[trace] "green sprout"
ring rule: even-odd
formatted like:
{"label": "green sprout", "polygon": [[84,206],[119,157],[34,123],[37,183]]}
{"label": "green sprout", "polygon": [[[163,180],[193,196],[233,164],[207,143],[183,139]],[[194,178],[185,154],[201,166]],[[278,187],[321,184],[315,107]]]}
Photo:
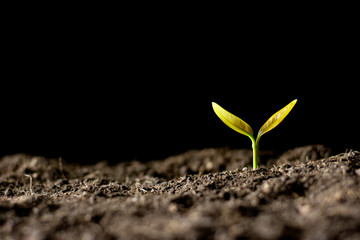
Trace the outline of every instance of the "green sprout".
{"label": "green sprout", "polygon": [[228,126],[234,130],[242,134],[247,136],[251,139],[252,143],[253,155],[253,170],[257,169],[258,165],[258,161],[259,141],[261,136],[267,132],[268,132],[277,126],[289,113],[297,102],[297,98],[283,108],[271,116],[260,129],[257,136],[256,141],[255,139],[252,128],[244,121],[238,117],[232,114],[224,109],[216,103],[212,101],[212,106],[217,116]]}

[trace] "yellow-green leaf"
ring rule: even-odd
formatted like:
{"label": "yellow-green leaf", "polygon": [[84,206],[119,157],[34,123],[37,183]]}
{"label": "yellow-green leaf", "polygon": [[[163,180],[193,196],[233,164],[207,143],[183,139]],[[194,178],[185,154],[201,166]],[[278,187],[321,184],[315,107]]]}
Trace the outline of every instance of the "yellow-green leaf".
{"label": "yellow-green leaf", "polygon": [[212,106],[217,116],[228,126],[234,130],[249,137],[253,140],[253,131],[252,129],[246,122],[234,115],[224,109],[216,103],[212,101]]}
{"label": "yellow-green leaf", "polygon": [[270,117],[261,128],[258,133],[258,138],[267,132],[268,132],[274,128],[282,122],[283,120],[289,113],[297,102],[297,99],[295,99],[283,108]]}

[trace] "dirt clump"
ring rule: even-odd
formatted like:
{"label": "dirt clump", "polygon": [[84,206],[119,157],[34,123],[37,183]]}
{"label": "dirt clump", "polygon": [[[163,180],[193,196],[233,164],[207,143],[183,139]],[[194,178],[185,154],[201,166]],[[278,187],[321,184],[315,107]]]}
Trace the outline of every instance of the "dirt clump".
{"label": "dirt clump", "polygon": [[332,156],[330,150],[320,145],[315,145],[293,149],[277,157],[269,152],[261,153],[262,166],[256,170],[251,169],[251,151],[221,148],[215,149],[192,150],[166,159],[144,163],[133,161],[110,165],[104,162],[89,166],[68,164],[60,159],[49,159],[21,154],[3,157],[0,162],[0,239],[175,239],[360,239],[360,152],[354,151]]}

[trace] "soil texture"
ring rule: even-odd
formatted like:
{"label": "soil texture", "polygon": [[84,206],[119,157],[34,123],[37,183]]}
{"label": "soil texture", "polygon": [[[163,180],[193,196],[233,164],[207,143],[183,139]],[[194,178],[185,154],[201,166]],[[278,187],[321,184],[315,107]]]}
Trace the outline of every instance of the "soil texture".
{"label": "soil texture", "polygon": [[360,239],[360,152],[354,151],[332,156],[330,149],[320,145],[311,145],[290,150],[277,157],[271,152],[260,152],[260,169],[251,170],[252,151],[222,148],[213,149],[193,150],[161,160],[144,163],[133,161],[110,165],[105,162],[87,166],[67,163],[61,159],[46,159],[42,157],[21,154],[3,157],[0,161],[0,239],[37,239],[41,240],[58,239],[96,240],[107,239],[214,239],[218,240],[237,239]]}

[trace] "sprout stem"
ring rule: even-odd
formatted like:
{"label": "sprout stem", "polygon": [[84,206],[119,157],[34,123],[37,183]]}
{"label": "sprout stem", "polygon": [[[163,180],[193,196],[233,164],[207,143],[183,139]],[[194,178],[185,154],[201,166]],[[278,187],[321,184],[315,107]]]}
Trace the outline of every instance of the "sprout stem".
{"label": "sprout stem", "polygon": [[254,137],[250,137],[250,138],[252,142],[253,158],[253,169],[256,170],[258,166],[258,158],[259,146],[258,142],[259,144],[259,136],[255,141]]}
{"label": "sprout stem", "polygon": [[253,169],[256,170],[258,166],[258,148],[257,144],[255,144],[254,140],[252,144],[253,154]]}

